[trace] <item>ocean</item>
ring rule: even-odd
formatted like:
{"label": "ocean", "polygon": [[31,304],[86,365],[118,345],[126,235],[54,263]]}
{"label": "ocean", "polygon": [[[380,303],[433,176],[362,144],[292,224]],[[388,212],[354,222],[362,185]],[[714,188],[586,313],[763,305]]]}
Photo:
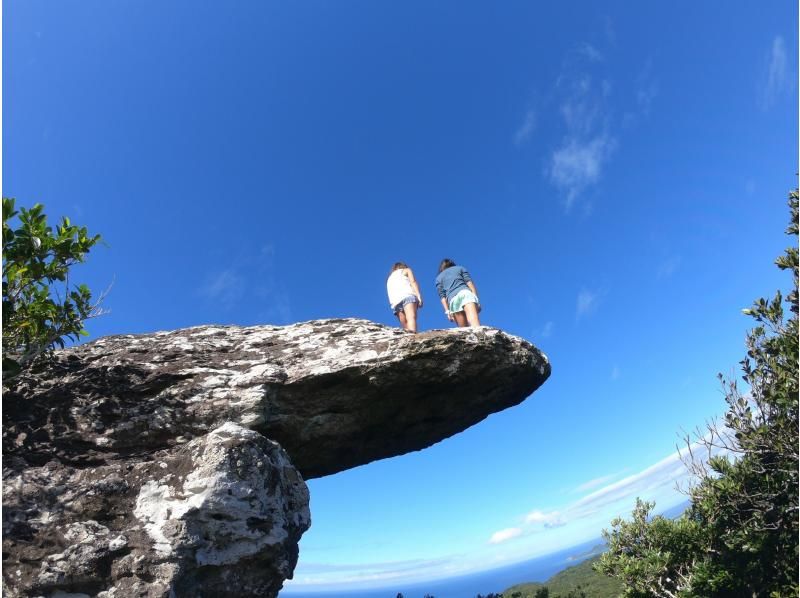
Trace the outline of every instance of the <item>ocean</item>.
{"label": "ocean", "polygon": [[[284,590],[280,592],[279,598],[395,598],[399,592],[406,598],[423,598],[427,593],[436,598],[474,598],[479,594],[499,593],[516,584],[531,582],[545,582],[553,575],[590,557],[600,553],[605,547],[604,542],[601,538],[571,547],[571,548],[504,567],[463,576],[416,583],[403,583],[374,589],[318,592]],[[689,505],[689,501],[685,501],[660,513],[664,517],[672,519],[678,517]]]}
{"label": "ocean", "polygon": [[496,569],[463,576],[410,584],[404,583],[375,589],[320,592],[294,591],[287,589],[280,592],[279,598],[395,598],[399,592],[406,598],[423,598],[427,593],[437,598],[474,598],[479,594],[499,593],[516,584],[536,581],[543,582],[563,569],[575,565],[598,552],[603,541],[599,539],[576,546],[569,549]]}

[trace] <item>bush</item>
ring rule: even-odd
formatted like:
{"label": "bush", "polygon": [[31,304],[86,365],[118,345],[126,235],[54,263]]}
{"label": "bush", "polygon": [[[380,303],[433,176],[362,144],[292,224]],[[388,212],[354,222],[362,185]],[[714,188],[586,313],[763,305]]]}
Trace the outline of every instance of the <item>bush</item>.
{"label": "bush", "polygon": [[[98,235],[90,236],[86,228],[74,225],[65,216],[54,231],[47,223],[44,207],[38,203],[30,209],[21,208],[17,213],[14,199],[3,198],[3,270],[2,293],[3,370],[6,376],[17,374],[19,369],[51,354],[55,346],[64,347],[67,339],[75,340],[88,334],[84,328],[84,321],[101,313],[98,302],[92,303],[91,291],[84,285],[70,285],[69,275],[71,266],[83,261],[87,253],[102,238]],[[18,215],[18,228],[12,229],[9,222]]]}

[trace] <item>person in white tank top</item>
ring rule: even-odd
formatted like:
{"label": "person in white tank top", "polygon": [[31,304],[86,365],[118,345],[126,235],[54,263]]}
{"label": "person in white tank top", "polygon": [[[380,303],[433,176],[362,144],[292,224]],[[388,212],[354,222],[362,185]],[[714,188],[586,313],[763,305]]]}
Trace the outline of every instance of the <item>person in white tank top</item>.
{"label": "person in white tank top", "polygon": [[423,307],[422,297],[412,270],[404,262],[396,262],[392,269],[386,283],[389,302],[391,309],[398,319],[403,329],[412,332],[417,333],[417,310]]}

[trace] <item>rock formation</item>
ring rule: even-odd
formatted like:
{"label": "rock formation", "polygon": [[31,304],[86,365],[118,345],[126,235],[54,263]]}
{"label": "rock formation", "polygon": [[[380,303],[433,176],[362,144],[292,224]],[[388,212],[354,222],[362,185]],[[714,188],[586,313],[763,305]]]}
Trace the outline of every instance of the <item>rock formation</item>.
{"label": "rock formation", "polygon": [[430,446],[529,396],[551,373],[547,358],[528,342],[491,328],[455,329],[413,335],[364,320],[342,319],[315,321],[283,327],[204,326],[155,334],[114,336],[58,352],[54,364],[11,380],[3,390],[3,501],[4,589],[7,596],[56,596],[67,592],[96,596],[274,596],[295,568],[299,538],[310,524],[307,489],[304,480]]}

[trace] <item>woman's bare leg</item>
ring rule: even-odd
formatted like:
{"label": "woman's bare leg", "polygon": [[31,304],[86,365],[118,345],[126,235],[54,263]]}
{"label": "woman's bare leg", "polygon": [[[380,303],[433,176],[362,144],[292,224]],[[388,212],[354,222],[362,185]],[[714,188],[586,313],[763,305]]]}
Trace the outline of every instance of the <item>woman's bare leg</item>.
{"label": "woman's bare leg", "polygon": [[407,329],[407,324],[406,317],[403,311],[401,311],[403,310],[399,311],[395,314],[397,317],[399,321],[401,326],[404,330]]}
{"label": "woman's bare leg", "polygon": [[478,315],[477,304],[473,303],[468,303],[464,305],[464,310],[465,314],[470,326],[480,326],[479,316]]}
{"label": "woman's bare leg", "polygon": [[453,314],[456,324],[460,327],[464,327],[468,326],[467,318],[464,311],[460,311]]}
{"label": "woman's bare leg", "polygon": [[417,303],[407,303],[403,308],[404,318],[408,324],[404,327],[405,329],[415,333],[417,332],[417,324],[416,320],[417,312]]}

